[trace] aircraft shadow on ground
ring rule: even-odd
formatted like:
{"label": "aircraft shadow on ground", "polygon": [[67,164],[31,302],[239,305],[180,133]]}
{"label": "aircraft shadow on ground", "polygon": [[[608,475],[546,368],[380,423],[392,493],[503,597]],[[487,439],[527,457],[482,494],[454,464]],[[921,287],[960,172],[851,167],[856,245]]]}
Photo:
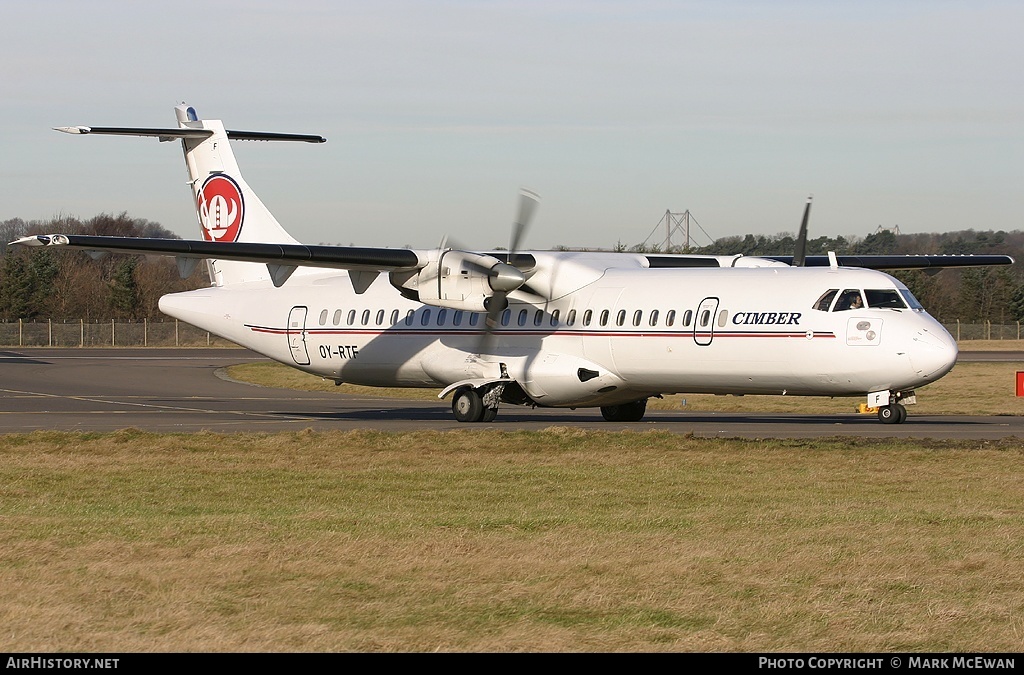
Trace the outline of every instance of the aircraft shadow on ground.
{"label": "aircraft shadow on ground", "polygon": [[[807,415],[751,414],[659,414],[634,423],[607,423],[609,429],[647,429],[663,424],[753,425],[757,424],[810,426],[815,425],[859,426],[865,424],[882,426],[875,416]],[[331,411],[318,410],[268,411],[266,413],[286,417],[304,417],[325,421],[376,420],[452,422],[449,406],[425,407],[388,407],[372,408]],[[500,427],[502,422],[517,423],[590,423],[602,420],[598,409],[572,412],[553,409],[541,411],[504,407],[494,422],[484,425],[465,424],[466,428],[496,425]],[[911,417],[902,425],[892,425],[893,429],[920,424],[947,426],[977,425],[983,423],[959,417],[951,418],[929,416],[916,418]]]}

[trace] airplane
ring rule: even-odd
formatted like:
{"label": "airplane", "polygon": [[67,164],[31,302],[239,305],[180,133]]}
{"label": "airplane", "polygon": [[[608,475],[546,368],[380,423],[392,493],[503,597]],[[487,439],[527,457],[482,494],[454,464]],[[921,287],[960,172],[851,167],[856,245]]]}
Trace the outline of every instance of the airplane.
{"label": "airplane", "polygon": [[23,237],[12,244],[175,257],[183,278],[205,260],[211,286],[161,297],[160,311],[277,361],[336,382],[385,387],[440,388],[460,423],[493,422],[500,404],[566,408],[598,408],[608,422],[640,422],[650,398],[674,394],[695,394],[864,397],[883,424],[903,423],[919,388],[947,375],[957,361],[957,342],[900,281],[882,270],[1013,264],[1012,257],[999,255],[806,256],[808,198],[794,256],[731,256],[580,251],[521,251],[522,240],[539,202],[537,194],[523,189],[508,251],[471,251],[442,244],[437,249],[303,245],[288,234],[241,176],[230,140],[325,142],[323,136],[226,130],[221,120],[201,119],[192,105],[176,105],[177,127],[157,128],[73,126],[56,130],[77,135],[132,135],[181,142],[202,239],[184,240],[53,234]]}

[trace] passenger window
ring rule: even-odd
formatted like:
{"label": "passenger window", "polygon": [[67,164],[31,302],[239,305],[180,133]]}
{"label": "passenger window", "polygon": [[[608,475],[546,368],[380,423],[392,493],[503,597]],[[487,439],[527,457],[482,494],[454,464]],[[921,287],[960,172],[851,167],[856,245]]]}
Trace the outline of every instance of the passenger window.
{"label": "passenger window", "polygon": [[683,327],[690,327],[693,315],[692,310],[686,310],[683,315],[682,322]]}
{"label": "passenger window", "polygon": [[863,307],[863,302],[860,291],[855,289],[849,289],[843,291],[836,303],[833,311],[842,311],[854,309],[858,309]]}
{"label": "passenger window", "polygon": [[676,314],[676,310],[669,310],[666,315],[665,325],[670,327],[674,325],[675,318]]}
{"label": "passenger window", "polygon": [[906,307],[899,293],[894,289],[866,289],[865,293],[867,300],[868,307],[875,308],[886,308],[905,309]]}
{"label": "passenger window", "polygon": [[332,321],[333,325],[337,326],[340,324],[342,315],[342,310],[339,309],[334,312]]}
{"label": "passenger window", "polygon": [[652,310],[649,322],[652,327],[658,325],[659,311],[657,310]]}
{"label": "passenger window", "polygon": [[518,319],[518,325],[523,326],[526,324],[528,315],[528,310],[522,309],[519,314]]}
{"label": "passenger window", "polygon": [[501,316],[501,325],[506,327],[509,323],[511,314],[511,309],[505,309]]}
{"label": "passenger window", "polygon": [[828,311],[830,306],[838,291],[838,289],[830,289],[820,296],[813,306],[813,309],[820,311]]}
{"label": "passenger window", "polygon": [[608,322],[610,314],[610,310],[602,310],[600,317],[600,326],[606,326]]}
{"label": "passenger window", "polygon": [[572,326],[575,324],[576,316],[576,311],[577,310],[573,309],[568,312],[566,323],[567,326]]}
{"label": "passenger window", "polygon": [[642,310],[635,310],[633,318],[633,325],[638,327],[641,323],[642,319]]}
{"label": "passenger window", "polygon": [[413,325],[414,319],[414,310],[408,310],[405,319],[405,325],[409,326]]}
{"label": "passenger window", "polygon": [[321,326],[326,325],[328,314],[329,313],[327,309],[324,309],[320,314],[319,319],[319,323]]}
{"label": "passenger window", "polygon": [[728,311],[723,309],[719,312],[718,319],[718,327],[725,327],[727,323]]}
{"label": "passenger window", "polygon": [[587,309],[584,313],[583,318],[583,326],[589,326],[591,322],[592,318],[592,310]]}
{"label": "passenger window", "polygon": [[399,322],[399,318],[400,314],[398,309],[392,311],[391,316],[390,324],[395,325]]}
{"label": "passenger window", "polygon": [[444,324],[446,318],[447,310],[442,308],[438,311],[437,318],[437,326],[445,325]]}
{"label": "passenger window", "polygon": [[425,308],[422,310],[421,321],[421,325],[425,326],[429,324],[431,312],[429,308]]}
{"label": "passenger window", "polygon": [[534,320],[534,325],[539,327],[542,323],[543,319],[543,310],[536,310]]}
{"label": "passenger window", "polygon": [[556,327],[558,324],[560,311],[556,309],[552,311],[550,319],[550,323],[552,327]]}
{"label": "passenger window", "polygon": [[453,326],[460,326],[462,322],[463,314],[464,316],[464,311],[460,310],[456,310],[453,315]]}
{"label": "passenger window", "polygon": [[470,314],[469,319],[469,326],[477,326],[479,319],[479,314],[474,312]]}
{"label": "passenger window", "polygon": [[371,310],[367,309],[362,312],[361,319],[361,324],[365,326],[369,323],[370,311]]}
{"label": "passenger window", "polygon": [[347,317],[347,325],[352,325],[355,323],[356,311],[353,309],[348,312]]}
{"label": "passenger window", "polygon": [[616,323],[617,326],[622,326],[624,323],[626,314],[625,310],[620,310],[617,314]]}
{"label": "passenger window", "polygon": [[711,311],[706,309],[701,312],[700,319],[700,327],[707,327],[710,321]]}
{"label": "passenger window", "polygon": [[376,324],[378,325],[382,325],[384,320],[385,312],[382,308],[381,310],[378,310],[376,317]]}

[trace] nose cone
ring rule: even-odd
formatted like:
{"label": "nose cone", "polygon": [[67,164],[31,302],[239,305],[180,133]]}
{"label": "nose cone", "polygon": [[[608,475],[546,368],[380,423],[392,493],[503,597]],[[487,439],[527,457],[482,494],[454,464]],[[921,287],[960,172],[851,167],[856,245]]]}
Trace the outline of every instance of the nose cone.
{"label": "nose cone", "polygon": [[915,333],[909,353],[910,362],[915,372],[921,377],[929,381],[937,380],[951,370],[956,362],[958,351],[955,340],[943,330],[921,329]]}

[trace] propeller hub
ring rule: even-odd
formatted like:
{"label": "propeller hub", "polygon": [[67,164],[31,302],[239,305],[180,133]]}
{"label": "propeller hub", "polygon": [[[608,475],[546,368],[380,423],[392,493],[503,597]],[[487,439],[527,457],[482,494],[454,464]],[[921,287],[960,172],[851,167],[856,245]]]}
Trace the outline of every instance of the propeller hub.
{"label": "propeller hub", "polygon": [[489,272],[489,284],[494,292],[510,292],[516,290],[525,283],[525,276],[521,271],[510,265],[503,263],[498,263],[491,268]]}

